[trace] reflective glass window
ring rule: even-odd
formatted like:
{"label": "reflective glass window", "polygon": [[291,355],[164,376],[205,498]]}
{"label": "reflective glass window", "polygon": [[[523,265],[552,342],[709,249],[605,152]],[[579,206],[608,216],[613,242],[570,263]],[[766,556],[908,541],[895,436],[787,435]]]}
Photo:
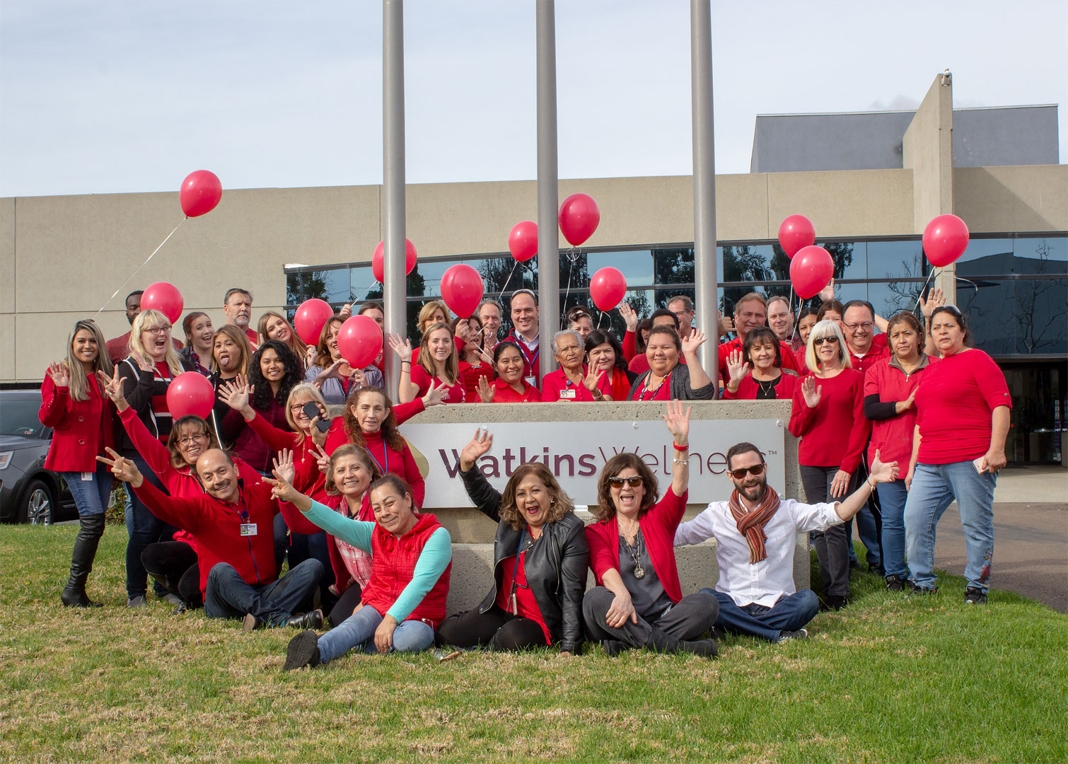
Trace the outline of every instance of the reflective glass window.
{"label": "reflective glass window", "polygon": [[915,280],[903,280],[892,282],[870,282],[867,286],[867,299],[874,307],[877,314],[885,318],[889,318],[896,313],[903,310],[911,312],[915,312],[918,297],[925,281]]}
{"label": "reflective glass window", "polygon": [[885,278],[922,278],[926,276],[925,263],[921,240],[900,241],[874,241],[866,243],[868,278],[876,279]]}
{"label": "reflective glass window", "polygon": [[1045,274],[1061,274],[1068,273],[1068,237],[1020,237],[1014,240],[1014,272],[1022,275]]}
{"label": "reflective glass window", "polygon": [[972,237],[964,253],[957,262],[957,273],[965,275],[1004,275],[1012,272],[1013,242],[1011,238],[978,238]]}
{"label": "reflective glass window", "polygon": [[[694,251],[692,247],[670,248],[653,250],[654,264],[654,281],[655,285],[678,284],[693,284],[695,280]],[[718,272],[722,274],[722,268],[718,266]]]}
{"label": "reflective glass window", "polygon": [[626,279],[628,285],[647,286],[654,284],[654,260],[651,250],[631,250],[612,252],[591,252],[587,254],[587,267],[591,276],[603,267],[613,267],[621,271]]}
{"label": "reflective glass window", "polygon": [[1068,279],[1026,279],[1014,282],[1015,291],[1016,345],[1016,353],[1035,354],[1068,353]]}
{"label": "reflective glass window", "polygon": [[972,337],[972,345],[992,355],[1004,355],[1016,353],[1016,331],[1017,325],[1014,282],[979,279],[962,280],[958,278],[956,286],[957,294],[957,306],[967,317]]}

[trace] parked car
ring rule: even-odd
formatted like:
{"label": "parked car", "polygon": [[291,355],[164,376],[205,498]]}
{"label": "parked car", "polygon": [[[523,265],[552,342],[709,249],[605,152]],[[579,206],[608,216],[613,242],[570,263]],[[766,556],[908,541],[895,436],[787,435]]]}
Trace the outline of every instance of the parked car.
{"label": "parked car", "polygon": [[52,429],[42,425],[37,416],[41,403],[41,390],[0,390],[0,521],[45,524],[77,518],[77,509],[65,482],[60,475],[43,467],[51,441]]}

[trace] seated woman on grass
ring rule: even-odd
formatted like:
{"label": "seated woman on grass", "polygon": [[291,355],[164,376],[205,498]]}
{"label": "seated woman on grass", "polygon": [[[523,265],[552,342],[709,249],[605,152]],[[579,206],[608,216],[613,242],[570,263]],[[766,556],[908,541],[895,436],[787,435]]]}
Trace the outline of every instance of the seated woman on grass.
{"label": "seated woman on grass", "polygon": [[293,504],[311,521],[336,538],[371,554],[372,573],[363,590],[361,603],[350,617],[320,638],[313,630],[304,630],[290,641],[284,666],[285,671],[328,663],[354,648],[370,653],[417,652],[428,648],[434,643],[434,629],[444,620],[451,570],[451,537],[432,514],[416,514],[409,487],[397,475],[389,474],[374,482],[370,489],[370,499],[376,522],[366,522],[346,517],[296,491],[277,471],[273,480],[269,479],[275,498]]}

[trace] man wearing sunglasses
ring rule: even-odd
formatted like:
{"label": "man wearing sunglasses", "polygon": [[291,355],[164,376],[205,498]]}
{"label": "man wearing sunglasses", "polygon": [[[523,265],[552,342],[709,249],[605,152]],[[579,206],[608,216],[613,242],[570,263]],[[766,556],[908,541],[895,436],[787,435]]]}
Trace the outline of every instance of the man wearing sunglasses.
{"label": "man wearing sunglasses", "polygon": [[729,501],[712,503],[695,519],[681,524],[675,533],[675,546],[697,544],[714,537],[718,541],[716,551],[720,577],[714,589],[701,590],[715,596],[721,605],[715,626],[727,632],[755,636],[774,642],[807,638],[805,626],[818,612],[818,598],[812,590],[796,591],[793,579],[793,561],[798,533],[824,531],[853,517],[866,503],[876,484],[898,479],[898,462],[882,463],[877,452],[868,478],[860,488],[841,502],[806,505],[791,499],[780,499],[776,491],[767,485],[765,460],[756,445],[744,442],[733,446],[727,451],[727,475],[735,489]]}

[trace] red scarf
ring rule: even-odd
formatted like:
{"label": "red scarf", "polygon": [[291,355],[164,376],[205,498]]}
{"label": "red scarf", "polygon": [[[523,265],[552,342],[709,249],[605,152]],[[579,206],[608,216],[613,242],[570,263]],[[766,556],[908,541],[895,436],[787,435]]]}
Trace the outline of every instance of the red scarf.
{"label": "red scarf", "polygon": [[738,491],[734,489],[729,501],[729,508],[736,522],[739,533],[745,536],[750,549],[750,564],[755,564],[767,558],[765,546],[766,536],[763,528],[774,516],[780,505],[780,500],[775,490],[769,486],[765,486],[765,492],[761,503],[755,510],[747,511],[741,506]]}

